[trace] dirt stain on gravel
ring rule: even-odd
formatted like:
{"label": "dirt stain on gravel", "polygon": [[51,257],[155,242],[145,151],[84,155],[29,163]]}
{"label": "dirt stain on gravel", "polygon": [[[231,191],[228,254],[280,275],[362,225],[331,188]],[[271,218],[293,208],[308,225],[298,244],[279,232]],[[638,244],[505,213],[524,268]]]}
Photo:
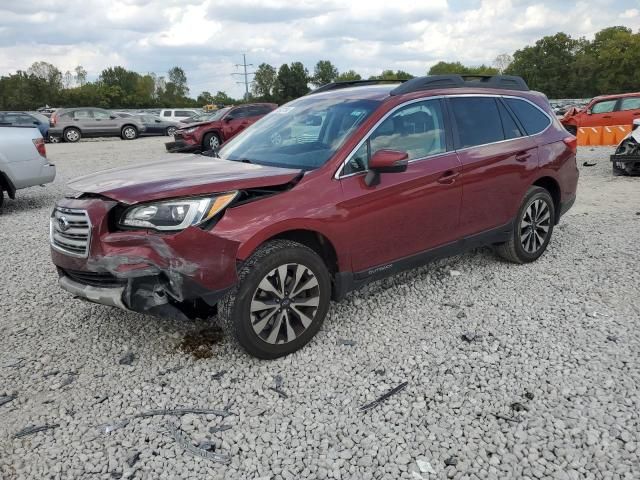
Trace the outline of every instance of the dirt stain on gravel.
{"label": "dirt stain on gravel", "polygon": [[198,331],[189,333],[185,335],[182,341],[177,348],[181,352],[190,354],[196,359],[205,359],[210,358],[214,355],[213,346],[222,342],[223,338],[224,338],[222,330],[218,327],[209,327]]}

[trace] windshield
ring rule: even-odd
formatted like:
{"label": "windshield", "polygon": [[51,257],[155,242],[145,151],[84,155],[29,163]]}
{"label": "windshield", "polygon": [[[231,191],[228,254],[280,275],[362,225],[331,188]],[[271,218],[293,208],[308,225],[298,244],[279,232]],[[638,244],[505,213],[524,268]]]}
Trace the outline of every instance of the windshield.
{"label": "windshield", "polygon": [[246,161],[258,164],[310,170],[320,167],[329,159],[348,137],[381,104],[379,100],[361,99],[354,100],[332,97],[327,98],[311,96],[298,99],[275,110],[257,122],[223,146],[219,153],[221,158],[237,161]]}

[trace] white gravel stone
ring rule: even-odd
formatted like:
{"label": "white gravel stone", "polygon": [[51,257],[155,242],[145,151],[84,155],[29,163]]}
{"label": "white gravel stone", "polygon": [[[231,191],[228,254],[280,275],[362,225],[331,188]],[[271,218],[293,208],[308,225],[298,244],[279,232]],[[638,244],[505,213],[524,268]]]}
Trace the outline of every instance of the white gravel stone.
{"label": "white gravel stone", "polygon": [[[185,334],[207,327],[208,323],[164,320],[82,302],[59,289],[47,242],[49,213],[56,199],[64,195],[69,178],[103,169],[164,158],[164,137],[125,141],[115,140],[47,145],[49,156],[59,170],[55,184],[19,191],[16,201],[7,200],[0,218],[0,339],[0,395],[18,395],[0,408],[0,478],[110,478],[113,470],[123,478],[318,479],[502,478],[633,479],[640,470],[637,453],[640,369],[640,246],[640,178],[611,177],[610,148],[579,148],[581,175],[577,203],[556,229],[549,250],[537,263],[521,266],[504,263],[487,248],[451,258],[372,284],[332,306],[323,328],[308,346],[287,358],[267,362],[251,359],[227,341],[213,347],[213,358],[198,360],[175,349]],[[227,466],[188,454],[168,432],[167,425],[177,425],[194,443],[207,440],[216,445],[216,452],[232,455]],[[131,418],[148,409],[184,407],[227,408],[232,417],[202,416]],[[359,412],[358,408],[406,380],[409,387],[369,412]],[[28,425],[60,424],[54,429],[14,440],[13,435]],[[416,459],[427,459],[437,474],[419,473]],[[268,389],[281,374],[286,400]],[[127,350],[136,355],[131,367],[117,364]],[[132,469],[125,465],[133,450],[141,454]],[[210,433],[209,428],[225,424],[232,429]],[[356,342],[349,349],[338,343],[341,338]],[[445,459],[456,456],[457,466],[445,466]],[[581,167],[584,160],[599,162],[595,167]],[[473,334],[473,342],[461,341],[461,334]],[[516,412],[510,406],[517,402],[527,408]],[[100,425],[115,426],[108,434]],[[62,384],[74,372],[72,384]]]}

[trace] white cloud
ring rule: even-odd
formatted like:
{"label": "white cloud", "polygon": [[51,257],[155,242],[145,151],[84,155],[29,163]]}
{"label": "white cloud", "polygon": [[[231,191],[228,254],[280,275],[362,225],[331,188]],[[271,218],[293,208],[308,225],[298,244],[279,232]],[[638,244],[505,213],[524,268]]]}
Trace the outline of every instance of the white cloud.
{"label": "white cloud", "polygon": [[299,0],[294,3],[288,0],[79,0],[41,0],[12,3],[2,2],[0,8],[0,74],[27,68],[33,61],[44,60],[55,64],[64,71],[81,63],[94,79],[103,68],[119,64],[136,71],[163,74],[175,64],[186,70],[192,92],[223,90],[238,97],[243,91],[233,74],[243,52],[254,66],[266,61],[278,68],[281,63],[300,60],[311,70],[318,59],[330,59],[341,71],[353,69],[367,77],[388,68],[405,70],[415,74],[423,74],[439,60],[458,61],[469,64],[490,64],[499,53],[510,53],[547,35],[563,31],[575,37],[590,37],[606,26],[625,25],[637,31],[640,27],[640,11],[635,0],[579,0],[547,1],[506,0],[390,2],[386,0]]}

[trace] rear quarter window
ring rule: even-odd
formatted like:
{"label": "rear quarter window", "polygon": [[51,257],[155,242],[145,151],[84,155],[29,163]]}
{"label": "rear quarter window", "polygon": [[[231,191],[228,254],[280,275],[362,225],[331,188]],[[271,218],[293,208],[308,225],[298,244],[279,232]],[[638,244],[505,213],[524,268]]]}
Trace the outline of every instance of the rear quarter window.
{"label": "rear quarter window", "polygon": [[528,135],[534,135],[543,131],[551,124],[551,120],[541,110],[525,100],[510,98],[505,98],[506,102],[515,114]]}
{"label": "rear quarter window", "polygon": [[180,110],[176,110],[175,112],[175,116],[182,117],[189,117],[193,115],[195,113],[191,111]]}

